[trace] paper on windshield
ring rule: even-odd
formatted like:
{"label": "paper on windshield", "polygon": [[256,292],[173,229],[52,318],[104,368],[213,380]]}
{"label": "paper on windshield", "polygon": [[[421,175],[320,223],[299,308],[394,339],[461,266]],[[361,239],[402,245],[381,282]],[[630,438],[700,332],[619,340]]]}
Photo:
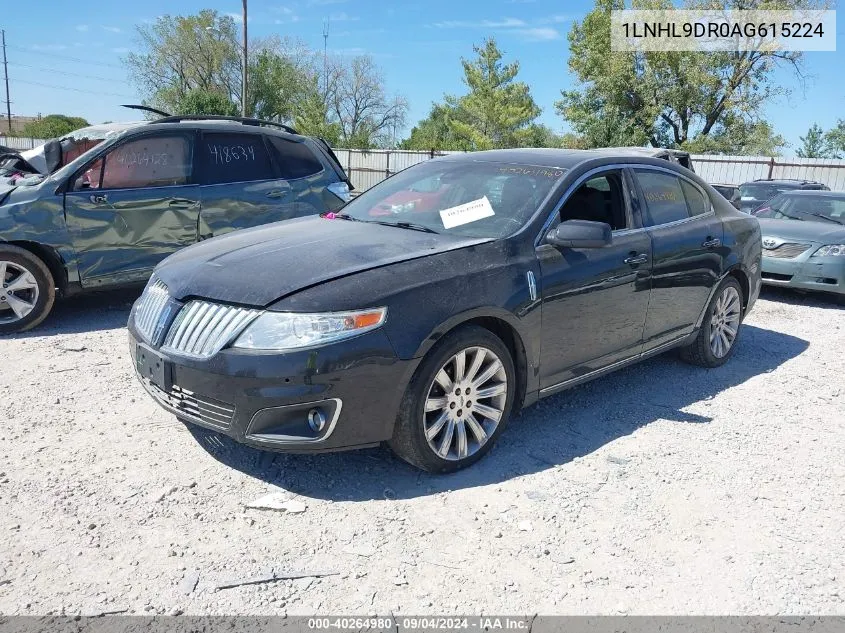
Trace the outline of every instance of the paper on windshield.
{"label": "paper on windshield", "polygon": [[487,197],[485,196],[480,199],[439,211],[445,230],[480,220],[495,215],[494,211]]}

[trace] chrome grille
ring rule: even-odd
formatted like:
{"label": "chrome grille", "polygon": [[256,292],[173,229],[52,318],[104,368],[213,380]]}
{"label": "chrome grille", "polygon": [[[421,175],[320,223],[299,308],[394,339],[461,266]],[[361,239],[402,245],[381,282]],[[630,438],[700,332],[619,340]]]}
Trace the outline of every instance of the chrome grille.
{"label": "chrome grille", "polygon": [[162,315],[169,303],[168,287],[161,280],[156,280],[146,287],[138,303],[135,314],[135,324],[139,332],[148,343],[154,344],[158,343],[166,325],[167,319],[161,319]]}
{"label": "chrome grille", "polygon": [[812,245],[808,243],[784,243],[772,249],[763,248],[763,256],[774,258],[789,259],[797,257],[807,251]]}
{"label": "chrome grille", "polygon": [[169,394],[146,379],[142,379],[143,384],[151,395],[165,408],[178,416],[199,424],[221,430],[229,429],[235,411],[234,407],[226,403],[209,398],[199,396],[192,392],[173,385]]}
{"label": "chrome grille", "polygon": [[216,354],[260,314],[259,310],[224,305],[198,300],[194,300],[186,304],[176,317],[166,337],[163,348],[180,354],[197,358],[208,358]]}

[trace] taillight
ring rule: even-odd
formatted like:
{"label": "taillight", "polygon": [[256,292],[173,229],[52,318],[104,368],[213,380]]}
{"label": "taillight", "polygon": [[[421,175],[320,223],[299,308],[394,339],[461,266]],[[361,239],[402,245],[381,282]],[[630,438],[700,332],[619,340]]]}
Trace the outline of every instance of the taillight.
{"label": "taillight", "polygon": [[337,197],[344,202],[349,202],[352,198],[350,189],[346,182],[336,182],[327,186],[328,190]]}

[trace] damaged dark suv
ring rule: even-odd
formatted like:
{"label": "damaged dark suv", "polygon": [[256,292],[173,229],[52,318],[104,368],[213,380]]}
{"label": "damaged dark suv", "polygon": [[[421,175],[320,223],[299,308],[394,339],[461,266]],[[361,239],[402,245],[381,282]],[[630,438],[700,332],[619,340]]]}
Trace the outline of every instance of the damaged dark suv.
{"label": "damaged dark suv", "polygon": [[0,333],[20,332],[36,326],[49,314],[56,296],[146,282],[157,263],[180,248],[237,229],[340,209],[350,197],[351,183],[330,147],[320,139],[302,136],[287,126],[251,118],[204,117],[168,117],[127,129],[111,137],[48,176],[23,179],[12,185],[0,185]]}

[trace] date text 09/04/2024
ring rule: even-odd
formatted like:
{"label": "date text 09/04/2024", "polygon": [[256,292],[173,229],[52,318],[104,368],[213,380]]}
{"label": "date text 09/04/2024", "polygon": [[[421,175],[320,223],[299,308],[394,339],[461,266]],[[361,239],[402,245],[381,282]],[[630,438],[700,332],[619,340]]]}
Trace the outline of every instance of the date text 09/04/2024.
{"label": "date text 09/04/2024", "polygon": [[444,631],[457,630],[477,630],[481,631],[500,630],[526,631],[530,629],[533,617],[522,618],[486,616],[472,617],[405,616],[401,617],[383,616],[385,617],[316,617],[308,619],[307,626],[310,630],[390,631],[392,633],[397,630],[420,631],[440,630]]}

